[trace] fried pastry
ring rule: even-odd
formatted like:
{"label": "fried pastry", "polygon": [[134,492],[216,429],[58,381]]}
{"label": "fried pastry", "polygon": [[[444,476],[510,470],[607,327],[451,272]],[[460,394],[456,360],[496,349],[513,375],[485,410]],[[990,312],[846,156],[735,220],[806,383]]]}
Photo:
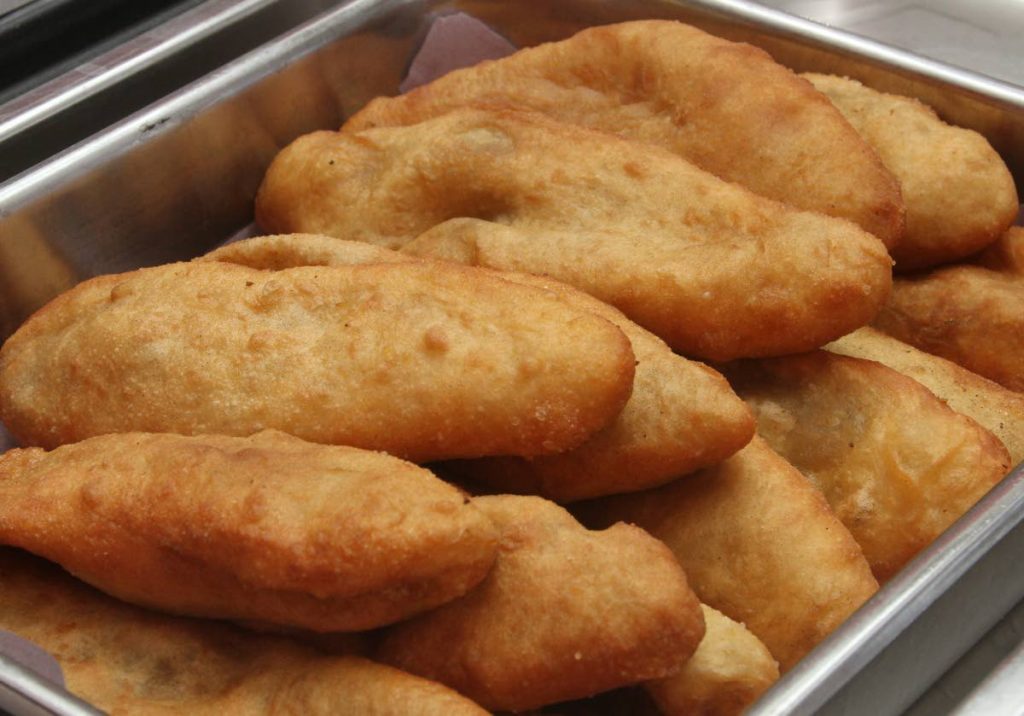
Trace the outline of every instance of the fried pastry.
{"label": "fried pastry", "polygon": [[957,412],[969,417],[996,436],[1008,450],[1012,466],[1024,462],[1024,395],[1007,389],[952,362],[919,350],[903,342],[869,327],[864,327],[827,345],[826,349],[831,352],[876,361],[912,378],[923,385]]}
{"label": "fried pastry", "polygon": [[876,328],[922,350],[947,359],[1017,392],[1024,392],[1024,287],[1024,275],[1018,265],[1019,248],[1014,248],[1024,229],[1013,228],[979,258],[984,265],[956,265],[917,275],[896,279],[890,299],[872,323]]}
{"label": "fried pastry", "polygon": [[440,681],[493,710],[525,710],[675,673],[694,651],[705,631],[699,603],[687,585],[683,571],[665,546],[636,527],[620,524],[598,533],[585,530],[565,510],[541,498],[502,495],[476,498],[475,503],[495,522],[501,533],[501,549],[494,569],[479,587],[459,600],[387,629],[376,655],[382,660],[409,672]]}
{"label": "fried pastry", "polygon": [[508,280],[551,290],[580,309],[595,312],[618,326],[630,339],[637,362],[632,395],[617,420],[576,449],[559,454],[526,458],[500,456],[448,463],[445,468],[452,473],[502,491],[539,495],[564,503],[606,495],[648,489],[704,467],[717,464],[742,448],[753,437],[754,425],[746,407],[716,371],[673,353],[663,341],[626,318],[618,310],[566,285],[535,276],[520,274],[504,274]]}
{"label": "fried pastry", "polygon": [[564,121],[659,145],[723,179],[792,206],[849,219],[893,246],[903,232],[903,208],[897,183],[870,148],[822,95],[759,49],[719,38],[679,22],[648,20],[589,28],[566,40],[524,49],[510,56],[451,73],[399,97],[375,99],[346,122],[345,132],[357,132],[374,127],[410,125],[469,104],[530,109]]}
{"label": "fried pastry", "polygon": [[504,281],[488,273],[434,262],[330,267],[300,267],[268,272],[217,261],[168,265],[89,280],[55,300],[26,323],[0,350],[0,416],[22,444],[50,447],[95,435],[121,431],[250,434],[272,427],[311,441],[382,450],[416,461],[495,454],[535,455],[572,449],[615,419],[631,393],[635,360],[627,338],[606,319],[574,309],[546,292]]}
{"label": "fried pastry", "polygon": [[250,621],[322,632],[365,630],[406,618],[463,595],[481,581],[492,567],[498,549],[495,526],[458,490],[436,478],[429,471],[385,454],[338,446],[318,445],[268,430],[247,438],[130,433],[101,436],[46,452],[39,448],[15,449],[0,456],[0,543],[21,547],[57,562],[85,581],[125,601],[181,614]]}
{"label": "fried pastry", "polygon": [[[891,281],[890,260],[881,242],[850,223],[787,207],[720,180],[660,148],[519,112],[464,109],[416,125],[364,131],[358,134],[319,132],[302,137],[280,153],[268,171],[257,199],[258,220],[263,228],[281,232],[314,232],[396,248],[404,246],[414,254],[493,268],[540,274],[568,283],[612,305],[686,356],[711,359],[784,354],[816,347],[870,321],[886,298]],[[447,222],[456,216],[486,220]]]}
{"label": "fried pastry", "polygon": [[1011,274],[1024,274],[1024,226],[1014,226],[1009,229],[984,251],[976,257],[976,264],[993,270]]}
{"label": "fried pastry", "polygon": [[350,266],[383,263],[409,263],[422,260],[417,257],[362,242],[343,240],[317,234],[282,234],[252,237],[224,245],[194,260],[198,262],[224,262],[262,270],[278,270],[309,266]]}
{"label": "fried pastry", "polygon": [[906,231],[902,238],[891,250],[898,271],[918,270],[970,256],[995,241],[1013,222],[1020,209],[1013,178],[1004,162],[982,135],[970,130],[945,124],[931,108],[914,99],[879,92],[851,79],[829,75],[809,73],[802,75],[830,99],[852,125],[877,152],[883,163],[899,181],[906,208]]}
{"label": "fried pastry", "polygon": [[756,413],[759,435],[822,490],[829,504],[860,545],[878,581],[885,581],[965,512],[1008,472],[1010,457],[997,438],[968,417],[955,412],[921,384],[877,362],[819,351],[807,354],[760,361],[744,361],[724,367],[729,380]]}
{"label": "fried pastry", "polygon": [[636,524],[667,544],[682,565],[698,598],[746,627],[762,641],[785,672],[867,600],[878,588],[860,548],[810,481],[770,449],[762,439],[756,436],[749,445],[721,464],[652,490],[603,498],[574,505],[573,510],[587,526],[598,527],[620,521]]}
{"label": "fried pastry", "polygon": [[106,597],[42,561],[15,550],[0,548],[0,627],[28,639],[50,652],[60,662],[69,690],[108,713],[162,716],[185,713],[207,716],[230,714],[300,713],[312,716],[484,716],[486,711],[446,687],[357,656],[328,656],[278,637],[251,634],[228,625],[158,614]]}
{"label": "fried pastry", "polygon": [[663,716],[738,716],[780,677],[778,665],[764,645],[745,627],[706,605],[701,605],[706,627],[705,635],[697,650],[678,674],[645,684]]}
{"label": "fried pastry", "polygon": [[[564,284],[533,275],[502,272],[500,278],[549,291],[579,309],[600,315],[619,327],[629,339],[637,361],[633,389],[629,401],[615,421],[577,448],[563,453],[532,458],[494,457],[446,464],[446,472],[501,491],[540,495],[563,502],[648,488],[699,468],[720,462],[746,444],[754,432],[749,410],[717,372],[674,354],[660,339],[631,322],[616,309]],[[200,260],[230,261],[258,268],[276,269],[305,265],[339,265],[417,261],[413,256],[366,244],[314,235],[277,235],[244,240],[209,253]]]}

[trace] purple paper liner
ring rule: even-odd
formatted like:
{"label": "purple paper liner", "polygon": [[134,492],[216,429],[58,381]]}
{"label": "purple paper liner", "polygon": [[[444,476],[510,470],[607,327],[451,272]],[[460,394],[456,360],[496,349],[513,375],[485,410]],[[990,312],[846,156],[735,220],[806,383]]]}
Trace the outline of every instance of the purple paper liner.
{"label": "purple paper liner", "polygon": [[400,92],[404,93],[429,82],[453,70],[474,65],[482,61],[504,57],[516,51],[516,47],[484,23],[464,13],[455,13],[438,17],[432,24],[405,77],[399,87]]}

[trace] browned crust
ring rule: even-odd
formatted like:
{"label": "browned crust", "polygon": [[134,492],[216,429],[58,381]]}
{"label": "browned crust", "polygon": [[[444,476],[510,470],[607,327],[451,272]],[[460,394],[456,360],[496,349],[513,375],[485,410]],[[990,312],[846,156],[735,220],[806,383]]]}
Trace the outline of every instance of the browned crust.
{"label": "browned crust", "polygon": [[502,547],[496,567],[477,590],[449,605],[389,629],[377,654],[387,663],[445,683],[490,709],[518,711],[592,694],[675,672],[696,648],[705,631],[699,605],[688,586],[682,571],[666,547],[638,528],[621,524],[601,532],[589,532],[558,506],[536,497],[493,496],[477,498],[477,503],[502,531]]}
{"label": "browned crust", "polygon": [[779,355],[817,347],[869,321],[886,298],[891,281],[891,261],[881,241],[851,223],[788,207],[716,178],[663,149],[522,112],[463,109],[407,127],[391,127],[355,134],[318,132],[299,139],[275,158],[256,201],[264,228],[276,231],[316,232],[405,250],[419,255],[548,276],[573,285],[613,305],[684,355],[716,361],[741,356]]}
{"label": "browned crust", "polygon": [[79,577],[122,599],[176,613],[254,621],[321,632],[363,630],[390,623],[459,597],[485,578],[496,556],[497,536],[492,524],[457,490],[439,480],[428,471],[383,453],[309,443],[269,430],[247,438],[130,433],[96,437],[46,453],[37,448],[11,450],[0,457],[0,542],[19,546],[58,562]]}
{"label": "browned crust", "polygon": [[0,348],[0,415],[22,444],[51,447],[98,434],[130,430],[247,435],[266,428],[280,429],[313,441],[384,450],[417,461],[491,454],[541,454],[573,448],[614,420],[631,394],[635,359],[625,334],[604,319],[572,308],[541,290],[518,286],[470,268],[432,263],[293,268],[271,273],[216,261],[168,265],[85,282],[40,311]]}
{"label": "browned crust", "polygon": [[826,94],[853,126],[878,153],[882,161],[900,183],[906,207],[906,234],[891,250],[898,271],[913,271],[964,258],[994,242],[1013,222],[1020,208],[1013,178],[1004,162],[983,136],[976,132],[944,123],[931,108],[913,99],[879,92],[848,78],[816,74],[804,74],[818,90]]}
{"label": "browned crust", "polygon": [[756,192],[794,206],[852,220],[893,247],[905,228],[899,185],[872,150],[822,95],[759,48],[718,38],[679,22],[645,20],[585,29],[567,40],[525,49],[510,56],[451,73],[399,97],[375,99],[346,122],[345,131],[356,132],[373,127],[413,124],[469,103],[536,110],[565,121],[582,124],[665,147],[726,180],[738,182]]}
{"label": "browned crust", "polygon": [[281,638],[251,634],[227,625],[158,614],[106,597],[67,575],[55,566],[14,550],[0,548],[0,574],[4,575],[0,598],[0,628],[29,639],[53,655],[62,668],[69,690],[110,714],[146,714],[158,716],[186,713],[202,716],[289,711],[317,716],[377,714],[381,716],[483,716],[486,711],[442,685],[354,656],[328,656]]}

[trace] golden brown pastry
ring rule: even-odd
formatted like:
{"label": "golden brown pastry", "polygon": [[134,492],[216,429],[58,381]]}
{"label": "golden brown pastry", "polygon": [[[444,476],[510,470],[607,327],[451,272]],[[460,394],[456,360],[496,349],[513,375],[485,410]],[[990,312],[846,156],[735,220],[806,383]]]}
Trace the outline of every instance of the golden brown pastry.
{"label": "golden brown pastry", "polygon": [[263,270],[278,270],[309,266],[348,266],[383,263],[409,263],[423,260],[417,257],[362,242],[342,240],[320,234],[279,234],[253,237],[227,244],[193,260],[199,262],[214,261],[241,265]]}
{"label": "golden brown pastry", "polygon": [[725,179],[782,202],[854,221],[892,247],[903,232],[903,208],[898,185],[873,152],[826,99],[760,49],[718,38],[676,21],[646,20],[587,29],[566,40],[525,49],[510,56],[451,73],[400,97],[375,99],[346,122],[345,131],[357,132],[374,127],[414,124],[470,103],[529,109],[569,122],[656,144]]}
{"label": "golden brown pastry", "polygon": [[498,549],[496,528],[462,493],[424,469],[382,453],[310,443],[269,430],[247,438],[131,433],[96,437],[47,452],[38,448],[14,449],[0,456],[0,543],[21,547],[57,562],[87,582],[123,600],[175,613],[251,621],[322,632],[363,630],[394,622],[461,596],[478,584],[491,569]]}
{"label": "golden brown pastry", "polygon": [[976,263],[991,269],[1011,274],[1024,274],[1024,226],[1014,226],[1009,229],[984,251],[978,255]]}
{"label": "golden brown pastry", "polygon": [[[753,421],[748,409],[716,371],[676,355],[658,338],[627,319],[616,309],[557,281],[524,274],[501,272],[500,278],[549,291],[576,308],[602,316],[620,328],[630,341],[637,361],[632,395],[616,420],[573,451],[531,458],[497,457],[449,463],[445,471],[501,491],[541,495],[560,502],[649,488],[690,471],[719,462],[746,445],[753,433]],[[418,261],[416,257],[367,244],[314,235],[279,235],[247,239],[216,250],[201,259],[239,263],[257,268],[276,269],[305,265],[338,265]]]}
{"label": "golden brown pastry", "polygon": [[827,345],[826,349],[831,352],[876,361],[910,377],[926,387],[955,411],[971,418],[998,438],[1008,450],[1012,466],[1024,462],[1024,395],[1007,389],[948,360],[919,350],[903,342],[869,327],[864,327]]}
{"label": "golden brown pastry", "polygon": [[74,580],[54,566],[12,549],[0,549],[0,628],[29,639],[52,654],[60,664],[69,690],[112,715],[133,714],[160,716],[185,713],[207,716],[230,714],[285,714],[373,716],[484,716],[484,710],[444,686],[356,656],[328,656],[277,637],[255,635],[227,625],[157,614],[111,599]]}
{"label": "golden brown pastry", "polygon": [[617,420],[576,449],[559,454],[526,458],[500,456],[448,463],[446,470],[498,490],[541,495],[562,503],[601,496],[651,488],[698,469],[717,464],[742,448],[753,437],[754,422],[742,400],[735,396],[725,379],[712,369],[674,354],[663,341],[626,318],[616,309],[558,282],[523,274],[504,274],[507,280],[549,289],[581,310],[589,310],[608,319],[629,336],[637,362],[632,395]]}
{"label": "golden brown pastry", "polygon": [[664,716],[739,716],[765,691],[780,678],[778,665],[762,642],[742,625],[706,605],[702,606],[706,629],[704,638],[695,653],[678,674],[660,680],[648,682],[645,686]]}
{"label": "golden brown pastry", "polygon": [[891,297],[872,323],[876,328],[920,349],[947,359],[1017,392],[1024,392],[1024,325],[1024,275],[1021,271],[1016,245],[1024,230],[1014,227],[979,258],[983,265],[954,265],[923,274],[903,277],[895,281]]}
{"label": "golden brown pastry", "polygon": [[575,512],[587,526],[603,526],[620,520],[638,525],[667,544],[685,569],[690,584],[701,601],[744,625],[765,644],[784,672],[790,668],[872,595],[879,588],[859,547],[811,482],[769,448],[762,438],[756,436],[747,447],[721,464],[653,490],[598,499],[573,506]]}
{"label": "golden brown pastry", "polygon": [[607,320],[572,308],[549,294],[464,267],[429,263],[294,268],[269,272],[221,262],[197,262],[164,266],[93,279],[64,294],[35,315],[0,349],[0,417],[22,444],[48,447],[114,431],[249,434],[272,427],[312,441],[383,450],[415,461],[494,454],[544,454],[573,448],[615,419],[631,393],[635,360],[627,338]]}
{"label": "golden brown pastry", "polygon": [[382,661],[448,685],[490,709],[521,711],[675,673],[694,651],[704,632],[700,606],[676,560],[665,546],[636,527],[619,524],[601,532],[589,532],[560,507],[541,498],[503,495],[477,498],[475,502],[501,530],[501,550],[493,571],[478,588],[463,598],[388,629],[376,654]]}
{"label": "golden brown pastry", "polygon": [[891,250],[898,271],[917,270],[967,257],[995,241],[1013,222],[1020,209],[1013,178],[1003,161],[984,137],[976,132],[944,123],[931,108],[913,99],[879,92],[851,79],[828,75],[809,73],[802,75],[830,99],[859,133],[877,152],[883,163],[899,181],[906,208],[906,230],[904,236]]}
{"label": "golden brown pastry", "polygon": [[784,354],[816,347],[870,321],[887,295],[891,280],[890,260],[881,242],[850,223],[787,207],[725,182],[662,149],[521,112],[463,109],[416,125],[369,130],[356,134],[321,132],[303,136],[281,152],[270,167],[257,198],[257,217],[263,228],[279,232],[314,232],[406,250],[418,255],[492,268],[544,275],[573,285],[611,304],[685,355],[707,359]]}
{"label": "golden brown pastry", "polygon": [[759,435],[822,490],[829,504],[857,540],[879,581],[886,580],[965,512],[1008,472],[1010,457],[997,438],[968,417],[955,412],[921,384],[877,362],[819,351],[812,353],[768,360],[738,362],[725,368],[731,383],[756,413]]}

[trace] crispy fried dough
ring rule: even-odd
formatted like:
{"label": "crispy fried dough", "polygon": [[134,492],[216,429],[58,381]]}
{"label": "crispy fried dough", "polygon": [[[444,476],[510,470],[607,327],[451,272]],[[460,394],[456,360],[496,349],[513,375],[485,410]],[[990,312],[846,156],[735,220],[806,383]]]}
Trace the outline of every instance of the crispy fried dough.
{"label": "crispy fried dough", "polygon": [[374,127],[412,124],[469,104],[522,108],[542,112],[558,119],[660,145],[724,179],[790,205],[852,220],[892,247],[903,231],[903,209],[897,182],[833,106],[805,82],[757,48],[724,40],[678,22],[651,20],[590,28],[567,40],[522,50],[505,58],[454,72],[400,97],[375,99],[348,121],[344,130],[354,132]]}
{"label": "crispy fried dough", "polygon": [[666,543],[682,564],[690,583],[701,601],[742,623],[764,643],[785,671],[831,632],[878,589],[860,548],[829,508],[820,492],[801,474],[771,450],[761,438],[755,437],[747,447],[721,464],[654,490],[604,498],[573,506],[585,524],[599,526],[621,521],[635,523]]}
{"label": "crispy fried dough", "polygon": [[616,309],[566,285],[535,276],[506,274],[507,279],[551,290],[581,310],[590,310],[616,324],[630,339],[637,361],[632,395],[616,421],[573,451],[534,458],[496,457],[450,463],[445,467],[458,475],[503,491],[538,494],[562,503],[606,495],[648,489],[703,467],[717,464],[742,448],[753,436],[754,422],[746,407],[717,371],[674,354],[663,341],[626,318]]}
{"label": "crispy fried dough", "polygon": [[955,412],[921,384],[877,362],[819,351],[807,354],[760,361],[744,361],[724,367],[731,383],[757,414],[758,434],[821,489],[830,505],[860,545],[879,582],[889,578],[968,509],[1008,472],[1010,457],[997,438],[968,417]]}
{"label": "crispy fried dough", "polygon": [[1024,298],[1024,274],[1015,268],[1012,241],[1015,229],[1007,240],[1001,240],[1000,247],[983,256],[982,261],[1000,266],[999,270],[973,265],[955,265],[928,273],[895,280],[891,297],[873,322],[876,328],[922,350],[947,359],[1017,392],[1024,392]]}
{"label": "crispy fried dough", "polygon": [[816,346],[823,336],[843,331],[879,309],[875,301],[889,292],[889,260],[878,243],[859,244],[826,238],[828,233],[813,236],[812,226],[789,225],[794,233],[784,237],[785,228],[772,238],[748,236],[711,243],[686,244],[654,237],[651,233],[623,242],[623,236],[602,229],[585,232],[522,229],[474,219],[453,219],[434,227],[403,248],[404,252],[466,264],[551,276],[571,284],[619,308],[625,315],[664,339],[671,347],[686,355],[713,360],[722,355],[765,355],[786,354]]}
{"label": "crispy fried dough", "polygon": [[[486,458],[446,465],[450,472],[503,491],[541,495],[562,502],[649,488],[685,473],[719,462],[746,445],[753,433],[753,420],[746,407],[717,372],[676,355],[658,338],[627,319],[618,310],[564,284],[537,276],[503,272],[501,278],[552,292],[575,307],[602,316],[620,328],[630,340],[637,361],[633,391],[623,411],[612,424],[575,449],[560,454],[524,459],[509,457]],[[417,261],[415,257],[362,243],[312,235],[280,235],[243,240],[212,252],[201,259],[229,261],[259,268],[274,269],[305,265],[343,265],[359,263]]]}
{"label": "crispy fried dough", "polygon": [[1024,462],[1024,395],[1007,389],[952,362],[925,352],[869,327],[864,327],[827,345],[826,349],[832,352],[875,361],[882,363],[912,378],[923,385],[957,412],[969,417],[994,434],[1007,448],[1013,466]]}
{"label": "crispy fried dough", "polygon": [[705,632],[699,606],[676,560],[665,546],[634,526],[618,525],[597,533],[586,530],[561,508],[540,498],[502,495],[476,498],[475,503],[500,527],[502,546],[496,565],[484,582],[464,598],[387,629],[377,654],[385,663],[443,682],[490,709],[520,711],[675,673],[695,649]]}
{"label": "crispy fried dough", "polygon": [[1014,274],[1024,274],[1024,227],[1013,226],[977,257],[977,264],[993,270]]}
{"label": "crispy fried dough", "polygon": [[976,132],[944,123],[931,108],[916,100],[873,90],[852,79],[828,75],[809,73],[802,75],[831,100],[852,125],[877,152],[883,163],[899,181],[906,208],[906,233],[891,250],[898,271],[918,270],[969,256],[995,241],[1013,222],[1020,209],[1013,178],[1005,164],[985,138]]}
{"label": "crispy fried dough", "polygon": [[234,242],[218,248],[194,260],[200,262],[216,261],[241,265],[262,270],[279,270],[307,266],[348,266],[383,263],[409,263],[423,260],[416,257],[362,242],[343,240],[316,234],[282,234],[253,237]]}
{"label": "crispy fried dough", "polygon": [[180,614],[254,621],[321,632],[365,630],[397,621],[463,595],[486,577],[497,555],[497,530],[463,494],[426,470],[383,453],[309,443],[273,430],[245,438],[134,433],[100,436],[45,452],[39,448],[15,449],[0,456],[0,543],[17,546],[51,559],[94,586],[127,601]]}
{"label": "crispy fried dough", "polygon": [[309,440],[383,450],[415,461],[492,454],[539,454],[571,449],[614,420],[630,395],[635,359],[623,332],[602,318],[572,308],[546,292],[504,281],[484,272],[435,263],[293,268],[267,272],[216,261],[170,265],[91,280],[63,295],[34,316],[0,349],[0,416],[22,444],[50,447],[98,434],[127,430],[248,435],[265,428],[277,428]]}
{"label": "crispy fried dough", "polygon": [[701,605],[706,627],[705,635],[694,655],[677,675],[645,684],[663,716],[738,716],[780,677],[778,665],[762,642],[741,624],[705,605]]}
{"label": "crispy fried dough", "polygon": [[[320,132],[300,138],[278,155],[268,172],[256,203],[261,226],[277,231],[315,232],[397,248],[415,240],[412,253],[495,268],[547,275],[573,285],[609,303],[686,355],[702,358],[783,354],[818,346],[869,321],[885,299],[891,282],[890,260],[881,242],[847,222],[789,208],[720,180],[660,148],[518,112],[465,109],[412,126],[370,130],[356,135]],[[459,221],[437,226],[454,217],[473,217],[495,221]]]}
{"label": "crispy fried dough", "polygon": [[73,579],[53,566],[14,550],[0,548],[0,627],[30,640],[49,651],[60,663],[70,690],[108,713],[165,715],[186,713],[200,715],[287,713],[366,716],[482,716],[487,712],[444,686],[355,656],[327,656],[277,637],[255,635],[226,625],[157,614],[108,598]]}

